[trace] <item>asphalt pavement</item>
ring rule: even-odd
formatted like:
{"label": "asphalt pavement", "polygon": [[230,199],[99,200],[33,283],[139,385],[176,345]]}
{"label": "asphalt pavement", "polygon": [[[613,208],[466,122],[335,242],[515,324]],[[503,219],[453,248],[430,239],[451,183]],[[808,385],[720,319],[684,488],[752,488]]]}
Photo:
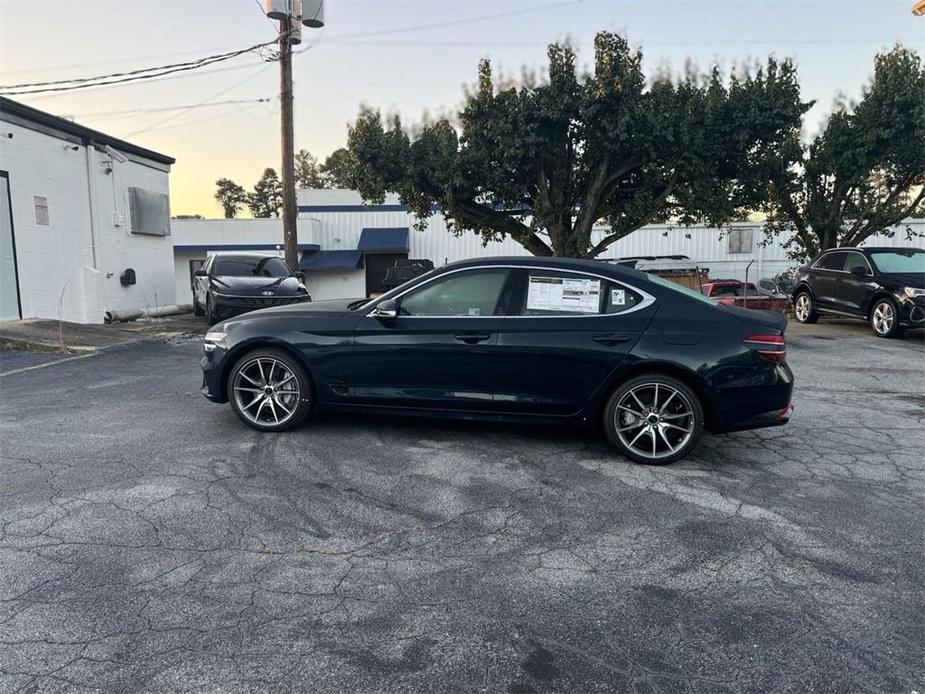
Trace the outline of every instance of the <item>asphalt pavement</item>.
{"label": "asphalt pavement", "polygon": [[187,340],[140,342],[0,377],[0,691],[211,692],[280,691],[345,692],[923,692],[923,479],[925,475],[925,355],[920,334],[893,341],[874,338],[865,326],[822,325],[789,330],[789,360],[797,376],[794,419],[784,428],[706,437],[690,459],[662,468],[635,465],[611,453],[600,436],[558,429],[364,417],[319,419],[284,435],[261,435],[242,426],[227,407],[210,404],[199,395],[198,344]]}

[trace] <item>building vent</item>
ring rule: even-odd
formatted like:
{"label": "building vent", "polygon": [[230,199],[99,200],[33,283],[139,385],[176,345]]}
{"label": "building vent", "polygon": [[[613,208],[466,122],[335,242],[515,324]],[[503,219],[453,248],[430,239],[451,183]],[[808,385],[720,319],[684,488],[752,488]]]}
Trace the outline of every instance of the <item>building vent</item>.
{"label": "building vent", "polygon": [[166,194],[156,192],[134,187],[128,187],[131,225],[131,232],[135,234],[142,234],[160,236],[166,236],[170,234],[169,198]]}
{"label": "building vent", "polygon": [[749,254],[753,252],[754,237],[754,228],[749,227],[733,228],[729,230],[727,235],[728,249],[728,254]]}

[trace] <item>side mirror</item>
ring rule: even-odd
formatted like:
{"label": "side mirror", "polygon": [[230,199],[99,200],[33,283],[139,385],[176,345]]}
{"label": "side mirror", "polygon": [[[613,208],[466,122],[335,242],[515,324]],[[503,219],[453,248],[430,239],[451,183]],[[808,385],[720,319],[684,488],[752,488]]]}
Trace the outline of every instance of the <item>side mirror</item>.
{"label": "side mirror", "polygon": [[194,274],[195,277],[207,277],[208,275],[207,271],[203,269],[200,268],[195,271]]}
{"label": "side mirror", "polygon": [[867,275],[867,272],[864,267],[860,266],[855,266],[851,268],[851,274],[855,276],[863,277]]}
{"label": "side mirror", "polygon": [[379,319],[393,319],[397,317],[398,313],[398,306],[396,301],[392,300],[387,300],[379,303],[368,315],[371,317]]}

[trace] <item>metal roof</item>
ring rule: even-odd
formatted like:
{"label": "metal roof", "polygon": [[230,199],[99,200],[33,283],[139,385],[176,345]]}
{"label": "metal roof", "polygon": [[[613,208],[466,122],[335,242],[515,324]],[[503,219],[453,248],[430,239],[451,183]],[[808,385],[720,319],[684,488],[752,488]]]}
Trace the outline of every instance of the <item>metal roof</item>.
{"label": "metal roof", "polygon": [[175,158],[130,143],[60,117],[39,110],[5,97],[0,97],[0,118],[24,127],[37,126],[32,128],[40,131],[50,130],[80,138],[85,145],[93,144],[108,145],[122,152],[151,160],[163,164],[175,164]]}

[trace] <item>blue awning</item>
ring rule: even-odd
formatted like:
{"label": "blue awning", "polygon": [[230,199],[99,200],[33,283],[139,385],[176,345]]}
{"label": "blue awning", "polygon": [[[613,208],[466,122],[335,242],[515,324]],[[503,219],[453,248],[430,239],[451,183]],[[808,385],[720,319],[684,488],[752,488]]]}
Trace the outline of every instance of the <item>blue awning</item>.
{"label": "blue awning", "polygon": [[409,252],[409,228],[363,228],[358,245],[358,251],[376,253]]}
{"label": "blue awning", "polygon": [[353,270],[363,267],[363,256],[360,250],[328,250],[304,255],[300,263],[300,269],[304,271],[320,271]]}

